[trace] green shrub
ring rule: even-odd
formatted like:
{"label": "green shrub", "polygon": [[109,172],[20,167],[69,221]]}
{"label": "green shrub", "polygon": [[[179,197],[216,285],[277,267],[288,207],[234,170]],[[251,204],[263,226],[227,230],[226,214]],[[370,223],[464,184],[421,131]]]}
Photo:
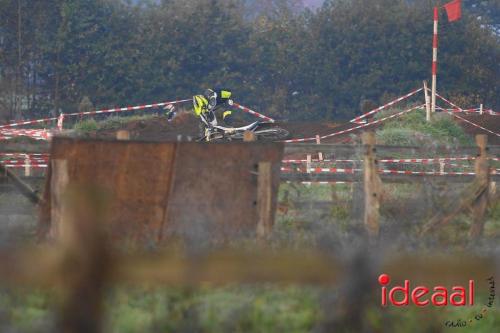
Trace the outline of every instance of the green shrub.
{"label": "green shrub", "polygon": [[[417,110],[404,115],[396,119],[386,122],[381,130],[377,133],[380,141],[386,144],[397,145],[439,144],[446,145],[472,145],[473,141],[471,137],[467,135],[459,124],[450,115],[441,113],[435,114],[431,122],[426,122],[425,110]],[[391,110],[378,115],[377,118],[385,117],[388,113],[393,114],[400,110]]]}
{"label": "green shrub", "polygon": [[403,128],[389,127],[377,132],[377,141],[389,145],[393,145],[410,146],[415,145],[414,135],[415,137],[415,131],[407,128]]}
{"label": "green shrub", "polygon": [[84,120],[77,123],[74,127],[74,129],[78,132],[87,133],[96,131],[100,128],[99,124],[95,119],[91,118],[91,119]]}
{"label": "green shrub", "polygon": [[461,126],[448,115],[442,114],[443,115],[438,115],[435,119],[431,124],[432,128],[433,128],[439,133],[445,137],[449,138],[453,138],[457,140],[459,144],[466,145],[472,145],[473,141],[471,137],[466,134]]}

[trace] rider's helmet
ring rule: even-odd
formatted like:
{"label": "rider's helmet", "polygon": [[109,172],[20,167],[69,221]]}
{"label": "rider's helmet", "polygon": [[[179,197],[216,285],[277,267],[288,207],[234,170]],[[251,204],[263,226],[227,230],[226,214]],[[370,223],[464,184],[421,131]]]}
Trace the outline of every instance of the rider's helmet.
{"label": "rider's helmet", "polygon": [[218,96],[216,92],[215,91],[211,89],[207,89],[204,94],[205,97],[208,101],[208,106],[210,110],[213,110],[217,105],[217,100]]}
{"label": "rider's helmet", "polygon": [[201,95],[197,95],[193,97],[193,105],[196,116],[200,116],[201,114],[206,112],[208,110],[209,102],[205,96]]}

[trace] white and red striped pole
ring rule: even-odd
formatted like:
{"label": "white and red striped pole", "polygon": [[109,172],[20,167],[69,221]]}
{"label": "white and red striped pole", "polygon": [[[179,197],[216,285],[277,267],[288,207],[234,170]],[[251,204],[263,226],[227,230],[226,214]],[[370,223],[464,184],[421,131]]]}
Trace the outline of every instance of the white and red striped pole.
{"label": "white and red striped pole", "polygon": [[436,108],[436,99],[437,77],[437,71],[438,63],[437,65],[438,47],[438,28],[439,12],[439,8],[437,5],[434,9],[434,25],[433,46],[433,50],[432,73],[432,91],[431,112],[435,114]]}

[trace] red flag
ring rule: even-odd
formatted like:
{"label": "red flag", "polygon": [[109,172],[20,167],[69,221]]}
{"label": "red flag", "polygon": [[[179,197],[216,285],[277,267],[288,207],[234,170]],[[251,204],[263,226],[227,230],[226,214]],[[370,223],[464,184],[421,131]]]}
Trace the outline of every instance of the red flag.
{"label": "red flag", "polygon": [[460,19],[461,17],[462,12],[461,7],[461,0],[454,0],[444,5],[445,10],[446,10],[449,21],[450,22],[452,22]]}

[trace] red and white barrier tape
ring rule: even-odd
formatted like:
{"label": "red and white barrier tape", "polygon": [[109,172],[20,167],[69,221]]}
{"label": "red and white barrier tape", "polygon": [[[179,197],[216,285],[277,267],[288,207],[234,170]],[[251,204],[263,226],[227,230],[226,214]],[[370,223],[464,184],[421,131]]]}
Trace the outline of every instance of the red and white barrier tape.
{"label": "red and white barrier tape", "polygon": [[0,154],[0,163],[7,164],[23,164],[27,163],[36,164],[47,164],[50,158],[49,155],[39,155],[21,154],[18,153],[14,154]]}
{"label": "red and white barrier tape", "polygon": [[[500,112],[493,111],[492,109],[487,109],[489,110],[483,110],[483,114],[485,112],[487,112],[487,114],[495,116],[500,116]],[[480,110],[477,112],[481,113]]]}
{"label": "red and white barrier tape", "polygon": [[500,113],[494,111],[490,109],[484,110],[481,111],[479,108],[471,109],[463,109],[463,110],[452,108],[454,109],[447,109],[436,106],[436,109],[442,111],[446,112],[461,113],[470,113],[483,114],[496,116],[500,116]]}
{"label": "red and white barrier tape", "polygon": [[460,107],[455,104],[442,96],[437,93],[436,92],[436,96],[445,102],[450,105],[454,108],[458,110],[463,112],[464,110]]}
{"label": "red and white barrier tape", "polygon": [[459,119],[473,126],[483,130],[489,133],[497,136],[500,137],[500,133],[493,132],[493,131],[483,127],[462,117],[454,113],[450,113],[450,114]]}
{"label": "red and white barrier tape", "polygon": [[[455,161],[469,161],[474,160],[477,158],[470,156],[468,157],[458,157],[436,158],[428,158],[406,159],[382,159],[378,161],[381,163],[419,163],[426,164],[446,162]],[[311,160],[311,162],[318,163],[316,162],[334,163],[338,162],[339,163],[347,163],[362,162],[362,160],[322,160],[324,161],[316,160]],[[298,164],[305,163],[309,160],[305,159],[298,160],[283,160],[282,163],[287,164]]]}
{"label": "red and white barrier tape", "polygon": [[439,176],[450,175],[457,176],[464,175],[469,176],[473,176],[476,174],[473,172],[444,172],[422,171],[413,171],[391,170],[379,170],[379,173],[384,174],[406,175],[410,175],[429,176]]}
{"label": "red and white barrier tape", "polygon": [[[323,160],[311,160],[312,163],[350,163],[361,162],[361,160],[339,160],[341,159],[331,160],[325,159]],[[307,158],[303,160],[282,160],[282,163],[285,164],[302,164],[308,162]]]}
{"label": "red and white barrier tape", "polygon": [[423,90],[423,88],[419,88],[411,92],[392,101],[375,109],[368,112],[351,120],[350,122],[354,122],[356,123],[365,118],[383,110],[387,108],[396,104],[397,103],[409,98]]}
{"label": "red and white barrier tape", "polygon": [[84,112],[73,113],[65,114],[65,116],[75,116],[90,115],[108,113],[112,113],[130,111],[134,111],[152,108],[162,107],[162,106],[185,103],[191,101],[191,99],[186,99],[182,100],[173,101],[158,103],[135,106],[131,106],[119,108],[114,108],[94,111]]}
{"label": "red and white barrier tape", "polygon": [[[123,107],[121,108],[115,108],[107,109],[85,112],[80,112],[74,113],[64,114],[64,117],[71,116],[78,116],[99,114],[120,112],[131,111],[143,110],[144,109],[160,107],[171,104],[178,104],[188,102],[192,99],[185,99],[181,100],[167,102],[157,103],[144,105]],[[0,129],[6,128],[10,128],[19,126],[39,123],[48,122],[56,120],[61,120],[60,117],[49,118],[26,121],[4,125],[0,125]]]}
{"label": "red and white barrier tape", "polygon": [[371,126],[372,125],[378,124],[390,119],[396,118],[415,110],[422,108],[425,105],[420,105],[415,107],[414,107],[383,118],[377,120],[361,125],[345,130],[341,131],[331,134],[323,136],[320,138],[323,139],[328,138],[347,133],[351,132],[355,130]]}
{"label": "red and white barrier tape", "polygon": [[[436,96],[440,99],[448,104],[454,108],[452,109],[446,109],[438,107],[436,107],[436,108],[446,112],[473,112],[480,113],[480,109],[476,108],[477,109],[464,109],[455,104],[437,93],[436,92]],[[494,111],[490,109],[491,110],[483,110],[483,113],[486,113],[492,115],[500,115],[500,113]]]}
{"label": "red and white barrier tape", "polygon": [[20,158],[18,159],[14,159],[0,160],[0,163],[5,163],[9,164],[23,162],[29,161],[31,163],[46,164],[49,160],[49,158],[42,158],[38,159],[34,158],[26,158],[24,159]]}
{"label": "red and white barrier tape", "polygon": [[309,173],[335,173],[354,174],[355,172],[359,172],[363,170],[359,169],[352,169],[332,168],[310,168],[308,172],[304,169],[305,170],[301,170],[300,168],[293,169],[295,168],[289,168],[283,167],[282,166],[281,171],[287,173],[300,172]]}
{"label": "red and white barrier tape", "polygon": [[[282,160],[282,163],[285,164],[299,164],[308,162],[308,160],[306,159],[302,160]],[[321,160],[323,161],[317,160],[312,160],[310,161],[315,163],[318,162],[336,162],[336,160]]]}
{"label": "red and white barrier tape", "polygon": [[[132,106],[99,110],[86,112],[81,112],[65,114],[57,117],[26,121],[4,125],[0,125],[0,129],[8,129],[19,126],[53,121],[57,119],[57,125],[58,129],[62,129],[62,124],[64,117],[75,116],[93,115],[100,114],[142,110],[144,109],[161,107],[167,105],[178,104],[192,101],[190,99],[173,101],[136,106]],[[47,140],[50,136],[47,131],[45,135],[39,135],[38,132],[15,131],[11,130],[0,131],[0,140],[7,140],[22,135],[41,140]],[[235,102],[233,105],[247,113],[270,122],[275,122],[275,120],[241,105]]]}
{"label": "red and white barrier tape", "polygon": [[[378,124],[387,120],[395,118],[403,115],[417,109],[421,109],[424,105],[420,105],[415,107],[414,107],[380,119],[360,125],[344,130],[330,134],[326,135],[320,137],[321,140],[328,138],[348,133],[363,128],[368,127],[375,124]],[[292,139],[283,141],[281,142],[288,143],[297,143],[302,142],[315,141],[317,137],[310,137],[312,138]]]}
{"label": "red and white barrier tape", "polygon": [[437,163],[455,161],[469,161],[474,160],[477,158],[475,157],[469,156],[467,157],[458,157],[436,158],[429,158],[419,159],[421,158],[413,159],[385,159],[379,160],[379,162],[384,163],[419,163],[426,164]]}
{"label": "red and white barrier tape", "polygon": [[37,136],[40,137],[46,137],[51,134],[45,129],[2,129],[1,128],[0,133],[6,136],[19,136],[23,135],[35,137]]}
{"label": "red and white barrier tape", "polygon": [[8,140],[13,139],[20,136],[24,136],[29,137],[36,140],[48,140],[52,135],[51,133],[46,130],[21,129],[3,129],[5,130],[0,130],[0,140]]}
{"label": "red and white barrier tape", "polygon": [[30,164],[46,164],[48,163],[48,159],[16,159],[12,160],[0,160],[0,163],[7,164],[26,164],[27,160]]}
{"label": "red and white barrier tape", "polygon": [[4,167],[11,168],[23,168],[30,167],[36,169],[43,169],[48,167],[48,165],[46,164],[40,164],[36,165],[28,164],[21,165],[23,164],[3,164]]}
{"label": "red and white barrier tape", "polygon": [[[400,170],[396,170],[380,169],[378,172],[381,174],[406,175],[429,176],[445,176],[449,175],[454,176],[474,176],[477,174],[474,172],[448,172],[426,171],[418,171]],[[290,173],[293,172],[312,173],[316,174],[325,173],[333,173],[354,174],[363,170],[361,169],[350,169],[328,168],[312,168],[308,171],[298,169],[296,170],[288,168],[282,168],[282,172]],[[493,169],[491,174],[498,174],[498,170]]]}
{"label": "red and white barrier tape", "polygon": [[[449,175],[454,176],[474,176],[477,174],[474,172],[445,172],[423,171],[392,170],[380,169],[379,174],[406,175],[429,176],[445,176]],[[332,173],[349,174],[353,174],[363,171],[360,169],[350,169],[328,168],[314,168],[309,170],[309,172],[305,172],[302,170],[297,170],[286,168],[282,168],[281,171],[287,173],[299,172],[306,173],[312,173],[316,174],[323,173]],[[36,168],[47,168],[49,164],[20,164],[22,163],[6,164],[0,162],[4,166],[10,168],[23,168],[27,167]],[[500,169],[492,169],[491,174],[493,175],[500,174]],[[317,183],[333,183],[331,182],[314,182]],[[342,182],[334,182],[337,183],[344,183]]]}
{"label": "red and white barrier tape", "polygon": [[[500,137],[500,134],[492,131],[479,125],[464,118],[452,112],[448,112],[448,113],[461,120],[473,126],[481,129],[489,133]],[[436,93],[436,96],[453,107],[461,111],[463,111],[463,109],[453,103],[445,98]]]}
{"label": "red and white barrier tape", "polygon": [[273,123],[275,122],[275,120],[262,114],[252,110],[235,102],[233,102],[233,106],[245,112],[257,117]]}
{"label": "red and white barrier tape", "polygon": [[11,157],[14,156],[33,156],[37,157],[40,156],[47,157],[51,155],[47,153],[1,153],[0,151],[0,157],[5,156]]}
{"label": "red and white barrier tape", "polygon": [[359,172],[363,170],[359,169],[355,169],[335,168],[310,168],[309,171],[309,173],[337,173],[350,174],[354,174],[355,172]]}
{"label": "red and white barrier tape", "polygon": [[3,136],[1,132],[0,134],[0,141],[9,140],[15,139],[16,138],[20,136],[25,136],[30,137],[35,140],[42,141],[42,140],[44,141],[48,140],[47,138],[39,137],[40,136],[32,137],[28,135],[24,135],[10,136]]}
{"label": "red and white barrier tape", "polygon": [[[481,129],[489,133],[500,137],[500,134],[483,127],[468,120],[464,118],[459,116],[453,112],[447,112],[450,114],[459,119],[464,121],[473,126]],[[464,110],[452,102],[447,99],[436,93],[436,96],[453,107],[461,112],[465,111]]]}
{"label": "red and white barrier tape", "polygon": [[51,118],[46,118],[42,119],[25,121],[21,122],[8,124],[4,125],[0,125],[0,129],[16,127],[18,126],[34,124],[48,122],[53,121],[58,119],[58,117],[55,117]]}

